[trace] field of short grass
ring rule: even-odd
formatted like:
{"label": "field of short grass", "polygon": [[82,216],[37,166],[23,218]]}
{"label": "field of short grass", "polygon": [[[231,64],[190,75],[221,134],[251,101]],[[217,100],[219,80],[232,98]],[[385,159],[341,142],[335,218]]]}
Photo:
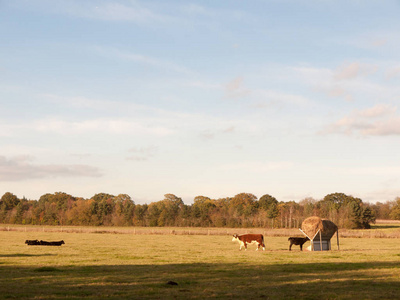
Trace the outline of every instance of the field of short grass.
{"label": "field of short grass", "polygon": [[[400,239],[372,238],[341,238],[339,252],[336,246],[336,238],[332,240],[332,252],[300,252],[298,246],[293,246],[293,251],[289,252],[287,237],[266,237],[266,251],[254,251],[256,246],[250,246],[248,251],[239,251],[239,245],[232,242],[230,235],[175,235],[94,233],[0,231],[0,299],[63,299],[67,298],[86,299],[178,299],[231,298],[302,299],[395,299],[400,295]],[[64,240],[66,244],[60,247],[38,246],[28,246],[24,244],[25,239]],[[167,285],[167,281],[175,281],[178,285]]]}

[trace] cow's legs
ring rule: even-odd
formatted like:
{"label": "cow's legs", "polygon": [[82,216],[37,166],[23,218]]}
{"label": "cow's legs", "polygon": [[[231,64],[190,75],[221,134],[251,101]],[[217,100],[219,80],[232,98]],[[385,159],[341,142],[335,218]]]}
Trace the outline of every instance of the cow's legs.
{"label": "cow's legs", "polygon": [[291,251],[292,243],[290,243],[289,247],[289,251]]}
{"label": "cow's legs", "polygon": [[266,245],[262,244],[259,243],[257,248],[256,251],[258,251],[260,247],[263,247],[263,251],[265,251],[265,246]]}
{"label": "cow's legs", "polygon": [[241,241],[240,242],[240,249],[238,250],[242,250],[242,247],[245,246],[246,248],[246,243]]}
{"label": "cow's legs", "polygon": [[303,244],[300,244],[300,249],[302,252],[302,248]]}

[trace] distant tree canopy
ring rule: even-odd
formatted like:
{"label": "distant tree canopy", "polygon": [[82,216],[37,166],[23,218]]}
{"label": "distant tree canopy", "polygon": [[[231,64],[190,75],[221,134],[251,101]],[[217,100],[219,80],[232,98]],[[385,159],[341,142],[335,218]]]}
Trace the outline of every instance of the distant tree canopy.
{"label": "distant tree canopy", "polygon": [[320,201],[310,198],[303,199],[298,203],[294,201],[283,202],[268,194],[263,195],[259,199],[252,193],[241,193],[231,197],[214,199],[204,196],[196,196],[191,205],[185,205],[181,198],[173,194],[167,194],[159,201],[148,204],[136,204],[128,194],[113,195],[105,193],[98,193],[88,199],[73,196],[63,192],[42,195],[38,200],[21,199],[7,191],[0,199],[0,223],[9,224],[53,225],[124,226],[177,226],[232,227],[298,228],[304,219],[314,215],[331,220],[341,228],[370,228],[370,224],[375,222],[375,218],[394,219],[400,220],[400,198],[384,203],[378,202],[372,205],[364,203],[361,199],[341,193],[328,194]]}

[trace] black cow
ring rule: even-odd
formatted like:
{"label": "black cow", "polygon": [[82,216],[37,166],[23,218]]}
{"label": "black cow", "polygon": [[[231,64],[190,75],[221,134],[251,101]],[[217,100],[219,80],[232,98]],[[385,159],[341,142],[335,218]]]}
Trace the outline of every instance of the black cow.
{"label": "black cow", "polygon": [[40,242],[37,240],[27,240],[26,239],[25,244],[30,245],[40,245]]}
{"label": "black cow", "polygon": [[300,246],[300,250],[302,251],[302,247],[304,243],[305,243],[310,239],[307,237],[289,237],[288,240],[290,243],[289,247],[289,251],[291,251],[291,248],[294,243],[294,245],[298,245]]}
{"label": "black cow", "polygon": [[51,246],[61,246],[62,244],[66,244],[65,243],[62,239],[61,241],[57,241],[49,242]]}
{"label": "black cow", "polygon": [[40,245],[51,246],[61,246],[61,245],[66,243],[62,240],[60,241],[56,241],[50,242],[41,240],[40,243]]}

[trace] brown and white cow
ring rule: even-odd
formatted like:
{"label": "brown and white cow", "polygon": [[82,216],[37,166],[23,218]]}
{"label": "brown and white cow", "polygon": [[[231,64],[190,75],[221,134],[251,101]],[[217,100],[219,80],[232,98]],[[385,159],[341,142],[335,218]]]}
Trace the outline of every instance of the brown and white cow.
{"label": "brown and white cow", "polygon": [[247,249],[247,244],[257,244],[257,247],[256,252],[261,246],[263,247],[263,251],[265,251],[265,249],[264,238],[262,234],[241,234],[243,235],[234,234],[233,237],[232,241],[238,241],[240,246],[239,250],[241,250],[243,245],[244,246],[246,251]]}
{"label": "brown and white cow", "polygon": [[290,243],[289,247],[289,251],[291,251],[291,248],[294,243],[294,245],[298,245],[300,246],[300,250],[302,251],[302,247],[304,243],[305,243],[310,239],[307,237],[289,237],[288,240]]}

